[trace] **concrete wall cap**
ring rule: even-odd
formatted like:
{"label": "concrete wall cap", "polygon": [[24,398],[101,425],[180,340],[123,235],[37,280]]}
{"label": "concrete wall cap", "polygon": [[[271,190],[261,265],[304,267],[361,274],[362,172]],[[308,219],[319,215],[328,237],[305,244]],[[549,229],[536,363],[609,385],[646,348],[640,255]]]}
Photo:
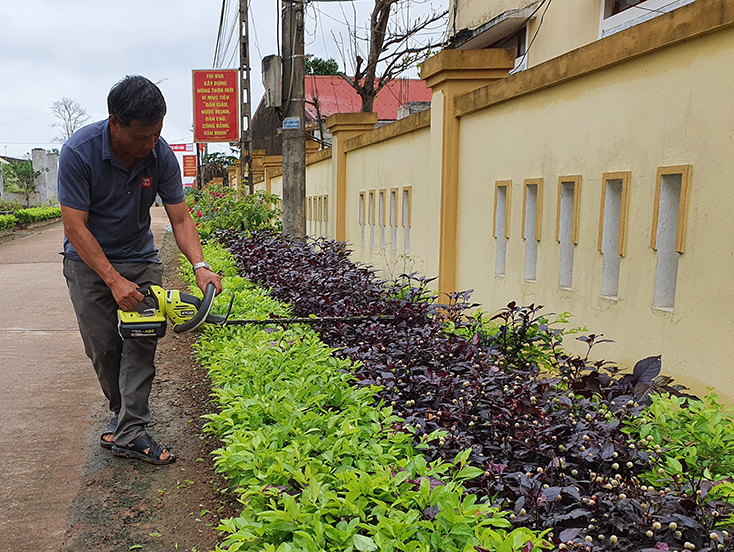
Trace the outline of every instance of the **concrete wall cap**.
{"label": "concrete wall cap", "polygon": [[513,69],[515,61],[515,49],[499,49],[470,50],[444,50],[424,62],[421,67],[421,79],[426,80],[444,72],[473,72],[484,69],[489,70],[503,69],[508,70]]}
{"label": "concrete wall cap", "polygon": [[345,130],[366,130],[372,127],[377,123],[378,119],[377,113],[360,113],[337,113],[327,118],[326,125],[330,133],[335,134],[333,133]]}

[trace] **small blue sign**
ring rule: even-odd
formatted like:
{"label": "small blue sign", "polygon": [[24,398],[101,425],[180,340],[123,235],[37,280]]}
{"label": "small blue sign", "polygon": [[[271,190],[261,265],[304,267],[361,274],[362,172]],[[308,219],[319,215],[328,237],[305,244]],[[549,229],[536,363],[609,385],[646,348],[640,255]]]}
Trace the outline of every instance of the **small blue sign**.
{"label": "small blue sign", "polygon": [[283,129],[301,129],[301,121],[300,117],[288,117],[283,120]]}

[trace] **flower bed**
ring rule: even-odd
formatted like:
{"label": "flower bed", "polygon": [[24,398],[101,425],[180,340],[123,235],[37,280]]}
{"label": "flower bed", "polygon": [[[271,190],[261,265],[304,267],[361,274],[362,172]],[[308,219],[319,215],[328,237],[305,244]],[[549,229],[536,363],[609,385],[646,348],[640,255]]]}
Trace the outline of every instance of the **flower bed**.
{"label": "flower bed", "polygon": [[[483,471],[467,464],[469,449],[450,462],[435,461],[429,464],[413,443],[414,436],[387,405],[375,405],[372,386],[351,386],[353,366],[349,360],[336,358],[311,329],[304,326],[272,327],[250,326],[207,330],[197,345],[199,358],[209,370],[220,412],[210,415],[207,428],[221,438],[224,445],[217,452],[216,467],[230,478],[245,507],[240,517],[223,521],[220,527],[227,535],[220,549],[232,552],[240,550],[368,551],[389,550],[453,552],[468,550],[539,551],[542,540],[532,531],[522,528],[512,529],[505,513],[465,492],[461,482],[475,477]],[[216,309],[225,310],[231,292],[235,293],[233,316],[255,318],[290,315],[289,309],[234,273],[230,258],[211,244],[205,254],[215,270],[223,270],[226,293],[217,298]],[[193,285],[193,275],[188,268],[183,277]]]}
{"label": "flower bed", "polygon": [[[465,311],[472,306],[466,294],[454,294],[446,306],[437,305],[425,282],[405,280],[385,286],[370,270],[352,264],[343,245],[331,242],[304,244],[264,232],[246,237],[231,233],[220,237],[236,258],[244,276],[269,290],[274,298],[291,304],[294,316],[393,316],[393,321],[371,319],[359,324],[316,324],[320,337],[343,359],[354,361],[356,383],[366,387],[379,386],[378,398],[404,420],[399,427],[412,433],[416,444],[428,446],[424,452],[429,460],[450,460],[463,453],[477,471],[477,476],[463,485],[481,501],[513,508],[513,524],[539,529],[553,528],[553,543],[560,549],[627,550],[664,549],[731,550],[732,509],[723,479],[731,474],[692,470],[695,456],[683,456],[674,434],[666,435],[663,424],[653,425],[652,397],[663,392],[682,397],[682,391],[660,374],[660,357],[652,357],[639,362],[633,374],[620,375],[609,363],[566,355],[562,347],[564,332],[542,315],[538,306],[522,307],[510,303],[489,325],[477,318],[466,324]],[[724,457],[734,434],[730,419],[710,403],[705,412],[718,414],[719,425],[710,420],[708,431],[688,432],[693,440],[698,432],[708,437],[712,458]],[[691,412],[702,403],[675,398],[682,410]],[[592,335],[579,337],[590,349],[604,340]]]}

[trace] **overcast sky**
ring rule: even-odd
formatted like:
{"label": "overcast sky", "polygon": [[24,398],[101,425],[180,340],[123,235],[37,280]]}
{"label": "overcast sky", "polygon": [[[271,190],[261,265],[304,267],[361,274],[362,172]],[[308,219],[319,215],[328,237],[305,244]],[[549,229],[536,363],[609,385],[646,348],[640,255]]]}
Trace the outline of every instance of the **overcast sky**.
{"label": "overcast sky", "polygon": [[[106,97],[111,86],[127,74],[140,74],[158,83],[167,101],[168,109],[162,136],[170,143],[191,142],[192,108],[191,69],[212,69],[222,0],[1,0],[0,5],[0,155],[22,157],[36,147],[49,149],[61,146],[53,141],[59,130],[49,126],[56,121],[49,106],[63,96],[72,98],[85,108],[93,121],[107,117]],[[346,38],[345,20],[365,22],[373,0],[356,0],[352,2],[311,2],[306,8],[306,52],[324,58],[332,57],[343,64],[334,36]],[[250,25],[254,111],[262,96],[260,61],[262,56],[277,53],[279,0],[252,0]],[[238,65],[237,56],[230,66],[231,48],[223,64],[233,68]],[[435,5],[440,6],[449,1],[435,0]]]}

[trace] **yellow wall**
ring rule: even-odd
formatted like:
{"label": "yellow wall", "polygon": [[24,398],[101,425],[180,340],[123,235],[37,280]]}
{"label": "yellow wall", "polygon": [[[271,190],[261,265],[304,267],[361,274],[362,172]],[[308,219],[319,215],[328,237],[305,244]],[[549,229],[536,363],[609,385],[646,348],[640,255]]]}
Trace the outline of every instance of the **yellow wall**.
{"label": "yellow wall", "polygon": [[[599,23],[601,12],[601,0],[555,0],[549,5],[543,6],[537,13],[535,18],[529,23],[528,34],[528,45],[535,35],[535,40],[527,55],[527,66],[531,67],[592,42],[599,38]],[[541,26],[541,17],[546,7],[548,8]]]}
{"label": "yellow wall", "polygon": [[[440,191],[431,183],[430,128],[421,129],[351,151],[347,154],[347,240],[360,262],[371,264],[383,271],[381,275],[386,278],[398,275],[404,271],[418,271],[434,277],[438,272],[438,249],[440,206]],[[365,225],[365,247],[361,246],[361,227],[359,223],[359,194],[364,191],[366,209],[369,190],[375,191],[375,210],[374,247],[370,249],[370,224]],[[409,251],[407,256],[404,251],[404,233],[402,225],[402,195],[404,187],[409,187],[412,198],[412,217],[409,235]],[[392,251],[392,238],[390,226],[390,190],[398,188],[398,227],[396,245],[397,252]],[[377,220],[379,212],[379,190],[385,190],[385,247],[381,248],[381,230]]]}
{"label": "yellow wall", "polygon": [[[730,27],[555,86],[461,117],[459,222],[457,288],[476,290],[474,299],[493,311],[512,301],[543,304],[552,312],[569,311],[575,315],[574,322],[616,341],[596,348],[595,355],[629,365],[644,357],[663,353],[663,371],[702,393],[709,384],[731,401],[734,391],[729,350],[734,343],[732,277],[734,273],[734,199],[730,183],[734,170],[732,123],[734,119],[734,92],[731,86],[731,69],[734,65],[734,30]],[[650,244],[657,167],[684,164],[692,165],[685,252],[680,255],[675,306],[672,313],[652,308],[657,255]],[[631,171],[627,250],[621,262],[619,301],[600,298],[602,257],[597,250],[602,173]],[[575,249],[573,285],[571,291],[559,289],[559,245],[555,240],[558,177],[566,175],[582,175],[578,244]],[[536,283],[523,281],[525,243],[521,236],[523,179],[543,178],[542,218]],[[496,240],[492,236],[493,189],[496,180],[512,180],[511,213],[506,277],[495,276]]]}
{"label": "yellow wall", "polygon": [[[326,216],[322,214],[322,219],[328,218],[328,220],[322,220],[320,225],[318,220],[307,221],[307,235],[314,237],[324,236],[331,239],[335,238],[336,203],[331,174],[332,170],[331,157],[326,157],[315,163],[308,164],[306,168],[306,190],[307,206],[309,197],[312,201],[321,197],[322,203],[326,196],[327,212]],[[315,214],[312,218],[316,219]]]}
{"label": "yellow wall", "polygon": [[[283,179],[282,174],[271,178],[271,193],[281,198],[283,197],[282,188],[283,183]],[[264,183],[262,188],[264,190]]]}
{"label": "yellow wall", "polygon": [[[528,24],[527,45],[537,35],[527,57],[527,66],[530,67],[599,39],[599,24],[601,13],[601,0],[554,0],[549,4],[544,4],[536,13],[534,18]],[[521,9],[533,3],[529,0],[453,0],[450,9],[450,33],[466,28],[475,29],[508,11]],[[456,2],[456,27],[453,26],[453,9]],[[541,26],[541,17],[545,13],[543,21]]]}

